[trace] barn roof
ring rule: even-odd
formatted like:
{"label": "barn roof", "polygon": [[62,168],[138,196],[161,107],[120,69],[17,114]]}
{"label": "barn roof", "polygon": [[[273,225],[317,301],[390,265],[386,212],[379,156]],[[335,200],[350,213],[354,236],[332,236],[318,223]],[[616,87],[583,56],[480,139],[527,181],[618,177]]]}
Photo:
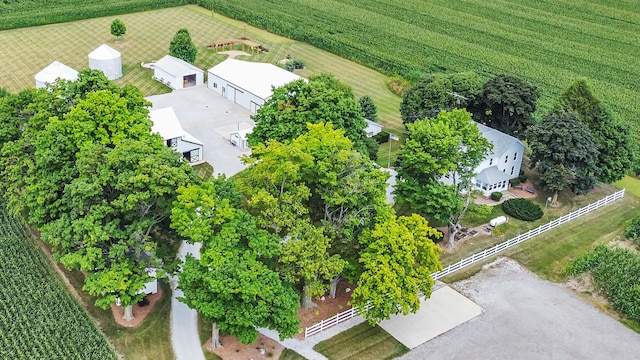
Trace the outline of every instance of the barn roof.
{"label": "barn roof", "polygon": [[182,127],[172,107],[168,107],[155,110],[151,110],[149,114],[153,124],[152,129],[152,133],[158,133],[166,140],[179,137],[181,138],[187,135],[187,132]]}
{"label": "barn roof", "polygon": [[169,55],[167,55],[155,63],[155,67],[160,69],[174,76],[180,76],[192,74],[198,72],[203,72],[203,70],[185,61]]}
{"label": "barn roof", "polygon": [[78,77],[78,72],[72,68],[58,61],[54,61],[35,75],[36,81],[44,83],[53,83],[57,78],[61,78],[67,80],[75,81]]}
{"label": "barn roof", "polygon": [[226,59],[226,60],[208,70],[208,72],[257,96],[263,99],[269,98],[272,94],[272,87],[280,87],[296,80],[303,78],[291,72],[269,63],[263,63],[243,61],[235,59]]}

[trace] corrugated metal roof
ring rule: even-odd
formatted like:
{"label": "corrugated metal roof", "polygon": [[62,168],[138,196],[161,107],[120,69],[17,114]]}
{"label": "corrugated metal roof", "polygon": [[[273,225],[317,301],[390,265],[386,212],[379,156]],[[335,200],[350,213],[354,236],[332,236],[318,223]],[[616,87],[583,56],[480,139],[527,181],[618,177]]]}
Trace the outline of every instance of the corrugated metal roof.
{"label": "corrugated metal roof", "polygon": [[203,70],[183,60],[174,57],[169,55],[167,55],[155,63],[155,67],[160,69],[176,77],[181,76],[193,74],[197,72],[203,72]]}
{"label": "corrugated metal roof", "polygon": [[293,73],[272,64],[266,63],[250,62],[233,59],[226,59],[226,60],[208,70],[208,72],[230,83],[263,99],[269,98],[272,94],[272,87],[280,87],[296,80],[302,79],[301,77]]}

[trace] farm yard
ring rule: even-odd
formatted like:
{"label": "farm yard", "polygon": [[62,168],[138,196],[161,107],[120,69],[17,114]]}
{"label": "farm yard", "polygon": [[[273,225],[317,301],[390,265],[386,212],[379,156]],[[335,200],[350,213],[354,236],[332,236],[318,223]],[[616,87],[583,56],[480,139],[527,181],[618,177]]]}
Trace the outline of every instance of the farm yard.
{"label": "farm yard", "polygon": [[104,336],[96,327],[83,308],[65,287],[50,262],[39,249],[34,238],[19,221],[8,215],[3,203],[0,208],[0,288],[0,347],[0,359],[76,359],[80,360],[91,359],[100,360],[117,359],[116,355]]}

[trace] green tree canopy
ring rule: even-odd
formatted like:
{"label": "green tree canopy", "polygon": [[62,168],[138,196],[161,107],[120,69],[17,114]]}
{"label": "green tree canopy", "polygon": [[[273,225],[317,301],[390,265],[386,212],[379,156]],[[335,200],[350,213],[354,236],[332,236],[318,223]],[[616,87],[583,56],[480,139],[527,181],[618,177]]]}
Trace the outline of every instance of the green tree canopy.
{"label": "green tree canopy", "polygon": [[364,316],[372,325],[389,318],[393,314],[415,312],[420,308],[420,293],[424,293],[427,298],[431,295],[432,288],[435,282],[430,274],[441,269],[439,258],[440,248],[432,241],[440,236],[437,230],[428,226],[428,222],[416,213],[409,217],[393,217],[384,222],[377,224],[374,229],[365,231],[360,240],[364,248],[360,261],[365,269],[358,282],[358,287],[354,290],[352,298],[352,305],[359,307]]}
{"label": "green tree canopy", "polygon": [[194,63],[197,53],[197,48],[193,42],[189,33],[187,29],[181,28],[183,29],[179,29],[170,43],[169,48],[169,53],[170,55],[183,60],[190,63]]}
{"label": "green tree canopy", "polygon": [[471,119],[471,114],[463,109],[449,112],[441,111],[436,118],[420,120],[408,125],[409,137],[401,149],[397,162],[397,170],[400,178],[395,191],[397,201],[409,204],[413,210],[447,224],[449,229],[448,247],[454,247],[454,237],[459,228],[459,223],[469,208],[471,201],[471,179],[475,176],[474,172],[493,146],[480,132],[476,124]]}
{"label": "green tree canopy", "polygon": [[481,106],[484,110],[484,118],[479,120],[484,121],[488,126],[518,138],[523,138],[527,128],[535,123],[532,115],[536,109],[536,102],[540,95],[536,87],[524,80],[514,75],[502,74],[487,81],[483,87],[480,98]]}
{"label": "green tree canopy", "polygon": [[126,33],[126,25],[119,19],[114,19],[111,24],[110,29],[110,33],[117,38],[121,37],[122,36]]}
{"label": "green tree canopy", "polygon": [[532,153],[530,158],[532,167],[536,168],[541,175],[540,180],[543,187],[554,192],[553,203],[557,201],[557,193],[569,185],[576,194],[584,194],[593,188],[596,182],[597,164],[598,151],[592,136],[587,128],[574,113],[561,109],[557,109],[548,114],[537,124],[529,128],[527,136]]}
{"label": "green tree canopy", "polygon": [[481,82],[479,78],[475,73],[469,72],[464,73],[448,74],[439,73],[426,75],[421,78],[416,85],[404,92],[403,99],[400,108],[403,123],[406,125],[414,122],[414,121],[436,116],[442,110],[450,110],[456,108],[465,108],[473,106],[481,90]]}
{"label": "green tree canopy", "polygon": [[259,229],[254,218],[245,211],[231,206],[237,198],[228,180],[222,180],[180,188],[178,198],[172,211],[172,225],[181,234],[193,242],[202,243],[199,260],[189,255],[179,276],[179,285],[185,295],[178,299],[196,310],[207,320],[213,322],[213,345],[219,345],[218,329],[236,337],[245,345],[257,340],[257,328],[264,327],[277,330],[282,340],[297,334],[299,322],[297,315],[299,297],[293,288],[281,280],[279,276],[270,266],[281,250],[281,238]]}
{"label": "green tree canopy", "polygon": [[621,179],[629,172],[634,160],[634,154],[630,126],[614,118],[595,95],[585,79],[578,79],[567,88],[560,96],[558,100],[558,107],[574,112],[591,133],[599,153],[596,163],[598,169],[596,173],[598,180],[607,183],[612,183]]}
{"label": "green tree canopy", "polygon": [[295,81],[274,90],[273,96],[266,101],[253,118],[256,122],[256,126],[248,137],[249,143],[252,148],[261,143],[266,143],[270,140],[282,142],[290,142],[307,131],[307,123],[332,123],[334,128],[343,129],[345,134],[353,143],[355,149],[366,155],[370,155],[369,148],[369,143],[376,143],[367,137],[364,131],[366,124],[360,107],[353,94],[352,89],[329,74],[321,74],[309,78],[308,82],[304,80]]}
{"label": "green tree canopy", "polygon": [[367,95],[363,95],[359,100],[360,105],[362,112],[364,118],[375,122],[377,119],[377,107],[375,103],[371,97]]}

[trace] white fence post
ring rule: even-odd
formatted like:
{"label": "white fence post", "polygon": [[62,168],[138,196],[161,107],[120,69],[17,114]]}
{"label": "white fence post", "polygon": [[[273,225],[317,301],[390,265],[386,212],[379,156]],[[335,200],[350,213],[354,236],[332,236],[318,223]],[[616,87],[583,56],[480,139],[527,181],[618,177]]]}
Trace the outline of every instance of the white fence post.
{"label": "white fence post", "polygon": [[[431,277],[435,280],[467,267],[503,251],[535,236],[550,230],[564,223],[577,218],[623,197],[626,189],[622,189],[597,201],[563,216],[535,228],[508,240],[477,253],[448,266],[437,272],[431,274]],[[358,309],[354,307],[331,317],[309,327],[305,328],[305,337],[311,336],[323,331],[328,328],[355,317]],[[369,309],[371,306],[367,303],[365,310]]]}

